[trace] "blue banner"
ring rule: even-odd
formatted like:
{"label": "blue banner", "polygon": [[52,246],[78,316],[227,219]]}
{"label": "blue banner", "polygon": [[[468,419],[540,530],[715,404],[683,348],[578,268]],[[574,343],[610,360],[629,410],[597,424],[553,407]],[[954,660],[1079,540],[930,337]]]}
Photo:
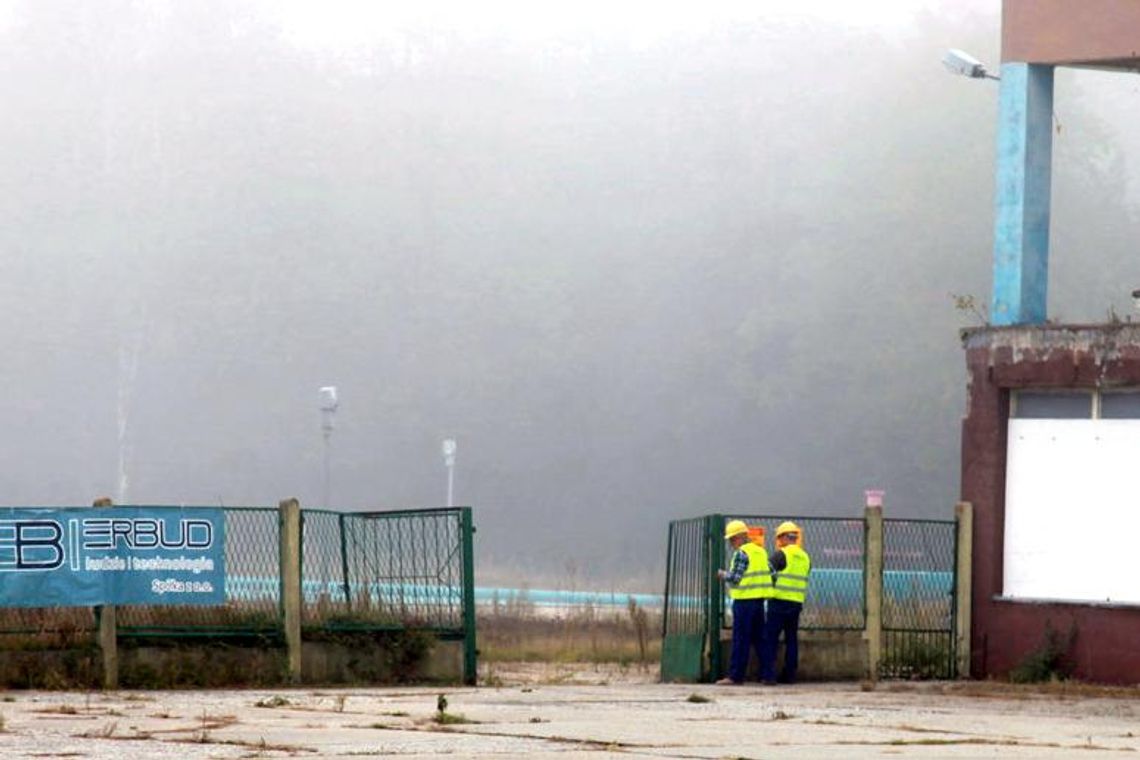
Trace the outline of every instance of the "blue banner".
{"label": "blue banner", "polygon": [[0,606],[21,607],[116,605],[222,605],[225,600],[224,510],[215,508],[135,507],[81,508],[0,508]]}

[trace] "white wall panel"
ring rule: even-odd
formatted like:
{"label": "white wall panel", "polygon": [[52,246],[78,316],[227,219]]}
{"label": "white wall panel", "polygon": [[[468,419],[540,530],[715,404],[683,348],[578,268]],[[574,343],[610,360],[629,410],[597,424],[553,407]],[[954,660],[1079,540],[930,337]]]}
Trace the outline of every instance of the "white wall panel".
{"label": "white wall panel", "polygon": [[1010,419],[1009,426],[1006,491],[1003,596],[1019,598],[1075,600],[1140,604],[1140,420]]}

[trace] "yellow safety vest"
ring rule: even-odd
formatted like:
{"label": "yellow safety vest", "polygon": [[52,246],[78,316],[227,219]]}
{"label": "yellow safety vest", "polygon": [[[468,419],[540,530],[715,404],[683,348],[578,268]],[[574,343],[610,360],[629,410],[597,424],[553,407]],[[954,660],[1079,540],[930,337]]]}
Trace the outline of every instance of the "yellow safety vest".
{"label": "yellow safety vest", "polygon": [[810,556],[799,546],[793,544],[782,547],[786,562],[785,568],[775,574],[774,591],[773,598],[783,600],[801,603],[805,601],[811,566]]}
{"label": "yellow safety vest", "polygon": [[749,560],[748,565],[738,584],[729,586],[730,597],[734,600],[771,598],[773,592],[771,572],[766,551],[755,543],[747,542],[738,549],[746,554]]}

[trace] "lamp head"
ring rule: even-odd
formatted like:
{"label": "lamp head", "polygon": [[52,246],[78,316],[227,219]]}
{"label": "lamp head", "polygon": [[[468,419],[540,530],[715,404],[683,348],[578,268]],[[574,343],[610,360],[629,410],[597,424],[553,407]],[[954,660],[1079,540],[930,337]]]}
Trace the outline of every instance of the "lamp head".
{"label": "lamp head", "polygon": [[989,75],[984,64],[972,56],[958,49],[949,49],[942,60],[943,65],[952,73],[971,78],[987,78]]}

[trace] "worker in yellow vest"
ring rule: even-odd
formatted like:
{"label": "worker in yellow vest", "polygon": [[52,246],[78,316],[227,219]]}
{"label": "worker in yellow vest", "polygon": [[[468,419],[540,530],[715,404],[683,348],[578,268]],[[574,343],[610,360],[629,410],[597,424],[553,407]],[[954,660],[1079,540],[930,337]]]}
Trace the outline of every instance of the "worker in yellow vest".
{"label": "worker in yellow vest", "polygon": [[743,684],[749,660],[752,648],[756,650],[758,657],[762,657],[765,622],[765,600],[772,595],[772,579],[766,551],[763,547],[751,541],[747,525],[741,520],[732,520],[726,525],[725,537],[734,550],[730,570],[719,569],[718,576],[725,582],[732,600],[733,624],[731,657],[728,676],[717,681],[719,685]]}
{"label": "worker in yellow vest", "polygon": [[[798,666],[798,634],[799,620],[808,587],[811,567],[810,557],[802,547],[802,534],[799,527],[793,522],[788,521],[779,525],[776,532],[776,550],[771,557],[771,567],[773,574],[773,594],[768,603],[766,626],[763,638],[764,648],[761,657],[761,679],[764,684],[795,683]],[[785,642],[784,664],[777,682],[776,671],[776,657],[779,637],[782,632]]]}

